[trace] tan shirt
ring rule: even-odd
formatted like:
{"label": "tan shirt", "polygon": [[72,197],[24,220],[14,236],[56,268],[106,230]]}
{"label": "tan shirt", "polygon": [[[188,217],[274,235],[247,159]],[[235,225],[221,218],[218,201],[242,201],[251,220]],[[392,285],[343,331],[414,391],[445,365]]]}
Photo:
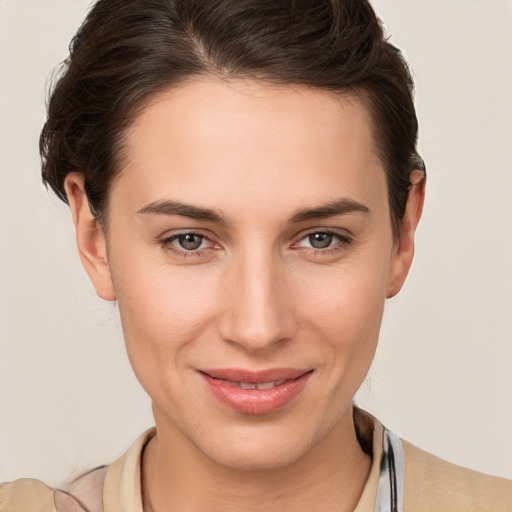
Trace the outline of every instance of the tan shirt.
{"label": "tan shirt", "polygon": [[[81,477],[62,490],[53,490],[38,480],[24,479],[0,485],[0,512],[143,512],[141,493],[141,457],[144,446],[155,434],[154,428],[141,435],[123,456],[111,465],[97,469]],[[405,441],[401,441],[405,458],[404,502],[397,504],[396,512],[512,512],[512,481],[486,475],[454,465],[421,450]],[[379,479],[382,475],[383,435],[386,431],[380,422],[364,412],[365,421],[373,421],[373,439],[364,440],[373,446],[372,465],[368,480],[354,512],[394,512],[386,501],[381,499],[376,502]],[[359,435],[372,435],[371,431],[365,434],[363,429],[358,429]]]}

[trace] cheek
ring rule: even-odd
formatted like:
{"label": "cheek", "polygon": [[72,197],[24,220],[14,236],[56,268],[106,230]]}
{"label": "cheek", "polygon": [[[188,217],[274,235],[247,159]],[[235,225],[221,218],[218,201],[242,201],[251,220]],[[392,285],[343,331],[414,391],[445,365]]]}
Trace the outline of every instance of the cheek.
{"label": "cheek", "polygon": [[373,358],[377,344],[384,308],[388,267],[381,261],[343,266],[337,269],[324,269],[318,272],[308,280],[308,284],[303,283],[302,290],[301,316],[308,331],[317,337],[318,343],[326,352],[326,365],[334,378],[339,379],[341,373],[346,386],[346,380],[353,380],[356,388],[365,376]]}
{"label": "cheek", "polygon": [[140,380],[144,380],[144,373],[150,374],[160,367],[165,372],[187,347],[194,343],[211,325],[215,316],[213,308],[215,301],[212,295],[215,289],[214,276],[200,270],[192,276],[182,268],[153,261],[150,257],[139,257],[133,252],[128,256],[113,259],[114,279],[124,336],[129,357],[136,373]]}
{"label": "cheek", "polygon": [[373,330],[376,324],[380,325],[384,306],[389,265],[384,261],[375,260],[349,263],[335,268],[319,269],[300,285],[302,289],[299,295],[303,297],[303,302],[302,306],[309,317],[316,318],[325,331],[333,335],[345,333],[347,340],[356,337],[357,333],[366,329]]}

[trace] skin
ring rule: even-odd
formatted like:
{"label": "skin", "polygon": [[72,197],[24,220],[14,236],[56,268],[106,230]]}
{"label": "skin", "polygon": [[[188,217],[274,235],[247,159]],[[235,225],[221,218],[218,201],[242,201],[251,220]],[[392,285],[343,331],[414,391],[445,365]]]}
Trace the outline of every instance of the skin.
{"label": "skin", "polygon": [[[128,353],[136,375],[151,398],[158,434],[144,451],[142,474],[146,508],[153,511],[246,510],[316,510],[353,510],[364,488],[371,462],[357,443],[352,417],[352,401],[371,364],[377,343],[385,300],[399,292],[413,258],[415,230],[421,214],[424,192],[424,177],[418,170],[411,174],[412,187],[398,242],[393,243],[385,174],[375,148],[370,114],[355,98],[307,88],[238,81],[231,82],[202,79],[154,96],[126,133],[126,164],[110,191],[108,217],[108,248],[103,230],[90,214],[80,173],[69,174],[66,185],[82,260],[100,298],[118,301]],[[203,368],[241,368],[255,370],[286,367],[314,370],[302,392],[278,411],[262,415],[243,414],[226,407],[212,395],[197,370]],[[166,200],[210,210],[223,220],[190,218],[190,209],[161,208]],[[304,210],[315,210],[342,201],[363,206],[355,211],[304,215]],[[173,236],[186,233],[200,234],[200,249],[187,252]],[[312,233],[332,233],[325,248],[312,248]]]}

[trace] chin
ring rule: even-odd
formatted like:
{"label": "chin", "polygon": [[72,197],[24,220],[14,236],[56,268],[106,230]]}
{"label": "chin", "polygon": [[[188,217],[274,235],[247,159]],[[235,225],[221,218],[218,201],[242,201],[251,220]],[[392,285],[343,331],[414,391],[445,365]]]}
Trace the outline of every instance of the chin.
{"label": "chin", "polygon": [[252,447],[241,447],[237,449],[231,446],[229,450],[225,450],[221,453],[211,453],[210,458],[218,464],[231,469],[241,471],[251,471],[276,470],[288,466],[299,459],[305,453],[297,447],[287,449],[283,447],[278,451],[269,449],[264,447],[255,449]]}
{"label": "chin", "polygon": [[309,450],[313,443],[309,441],[304,431],[292,433],[288,432],[277,432],[271,428],[265,429],[249,429],[253,431],[233,433],[225,437],[220,435],[216,440],[211,437],[203,446],[196,445],[207,457],[216,463],[227,468],[245,471],[271,470],[285,467],[297,461]]}

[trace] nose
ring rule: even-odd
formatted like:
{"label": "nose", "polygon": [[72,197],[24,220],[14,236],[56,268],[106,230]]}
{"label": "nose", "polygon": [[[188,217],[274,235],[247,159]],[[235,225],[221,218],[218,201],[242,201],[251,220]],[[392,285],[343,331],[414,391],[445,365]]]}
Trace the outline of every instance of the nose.
{"label": "nose", "polygon": [[240,256],[230,265],[227,271],[223,300],[225,305],[220,323],[220,333],[223,339],[244,348],[247,352],[256,353],[267,351],[293,337],[296,331],[296,320],[294,313],[292,291],[286,270],[286,266],[278,256],[261,251],[257,253],[253,250]]}

